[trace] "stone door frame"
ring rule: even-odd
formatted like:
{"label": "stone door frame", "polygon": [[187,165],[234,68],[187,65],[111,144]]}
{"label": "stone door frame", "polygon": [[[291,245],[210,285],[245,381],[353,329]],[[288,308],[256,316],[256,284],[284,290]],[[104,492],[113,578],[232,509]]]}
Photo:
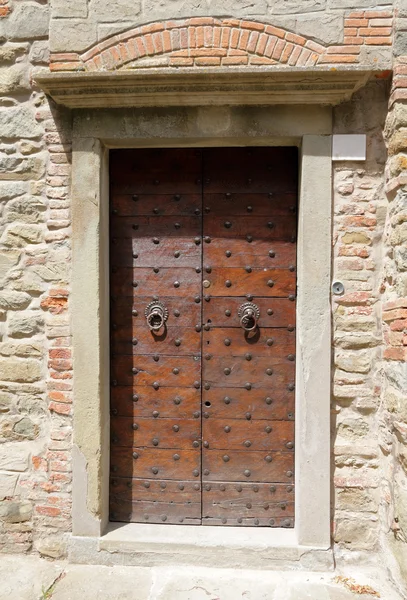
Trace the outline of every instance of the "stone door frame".
{"label": "stone door frame", "polygon": [[[72,216],[73,238],[72,319],[74,367],[73,526],[70,553],[71,561],[144,565],[180,563],[219,566],[252,566],[267,568],[283,564],[319,568],[332,564],[330,523],[331,519],[330,493],[331,489],[330,469],[331,323],[330,301],[332,232],[331,227],[332,199],[332,120],[330,107],[315,106],[213,107],[81,110],[73,113]],[[295,514],[295,530],[257,528],[222,528],[216,527],[121,524],[109,524],[108,513],[110,434],[109,409],[109,148],[236,146],[297,145],[300,153],[300,172],[297,277],[298,295],[297,300]]]}

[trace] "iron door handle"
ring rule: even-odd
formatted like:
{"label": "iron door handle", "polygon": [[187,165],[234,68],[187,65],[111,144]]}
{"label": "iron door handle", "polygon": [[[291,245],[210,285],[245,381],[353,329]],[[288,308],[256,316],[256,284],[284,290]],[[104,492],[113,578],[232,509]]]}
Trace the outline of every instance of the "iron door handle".
{"label": "iron door handle", "polygon": [[238,310],[238,315],[240,319],[240,326],[246,331],[251,331],[256,329],[258,320],[260,316],[260,311],[259,307],[255,304],[250,302],[246,302],[241,305]]}
{"label": "iron door handle", "polygon": [[159,331],[165,324],[168,318],[168,310],[162,302],[156,301],[151,301],[147,306],[145,310],[145,314],[148,326],[150,330],[154,333]]}

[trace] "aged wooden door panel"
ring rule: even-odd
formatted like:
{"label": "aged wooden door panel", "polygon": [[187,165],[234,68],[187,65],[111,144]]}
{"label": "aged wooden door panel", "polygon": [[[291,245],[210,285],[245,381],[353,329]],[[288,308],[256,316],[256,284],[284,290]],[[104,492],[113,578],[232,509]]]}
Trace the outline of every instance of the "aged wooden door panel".
{"label": "aged wooden door panel", "polygon": [[[202,216],[201,152],[192,150],[142,150],[111,153],[111,293],[112,349],[111,370],[112,383],[111,404],[111,470],[110,507],[112,520],[157,523],[199,524],[201,520],[201,358],[201,256]],[[145,315],[146,308],[154,312],[158,300],[168,319],[164,327],[155,331],[150,328]],[[154,326],[156,316],[152,314],[150,324]]]}
{"label": "aged wooden door panel", "polygon": [[[204,299],[203,308],[203,387],[202,522],[208,525],[228,525],[293,526],[294,508],[293,478],[294,468],[294,438],[295,306],[296,282],[295,265],[297,169],[295,150],[288,148],[252,149],[212,149],[204,152],[203,235]],[[255,320],[242,320],[243,308],[256,311]]]}
{"label": "aged wooden door panel", "polygon": [[111,481],[110,494],[111,520],[136,522],[293,527],[294,518],[294,397],[295,346],[297,155],[295,148],[224,148],[199,150],[191,149],[114,151],[111,157],[111,380]]}

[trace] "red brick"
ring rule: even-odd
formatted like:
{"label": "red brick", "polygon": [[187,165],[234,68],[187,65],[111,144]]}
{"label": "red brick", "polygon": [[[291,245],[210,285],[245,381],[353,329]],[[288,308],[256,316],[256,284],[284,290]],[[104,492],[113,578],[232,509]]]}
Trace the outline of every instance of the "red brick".
{"label": "red brick", "polygon": [[219,66],[221,63],[221,59],[216,57],[197,57],[195,60],[195,64],[198,66]]}
{"label": "red brick", "polygon": [[247,56],[247,52],[243,50],[235,49],[229,49],[228,54],[228,56]]}
{"label": "red brick", "polygon": [[344,43],[348,45],[359,45],[364,43],[365,39],[366,38],[356,37],[345,37],[344,39]]}
{"label": "red brick", "polygon": [[204,28],[202,27],[198,27],[196,30],[196,47],[201,48],[199,47],[204,47]]}
{"label": "red brick", "polygon": [[8,16],[10,14],[11,10],[9,6],[4,6],[0,7],[0,18],[4,18]]}
{"label": "red brick", "polygon": [[266,47],[269,37],[267,34],[262,33],[259,37],[259,38],[255,52],[257,53],[255,54],[263,55],[265,51]]}
{"label": "red brick", "polygon": [[189,46],[189,42],[188,29],[186,28],[181,28],[179,34],[180,32],[180,43],[181,49],[187,49]]}
{"label": "red brick", "polygon": [[302,47],[300,46],[295,46],[295,47],[292,53],[288,62],[289,65],[291,66],[295,66],[300,55],[302,51]]}
{"label": "red brick", "polygon": [[344,28],[344,36],[357,36],[358,34],[358,29],[356,28]]}
{"label": "red brick", "polygon": [[221,32],[221,28],[219,27],[214,27],[213,32],[213,47],[217,47],[216,48],[220,47]]}
{"label": "red brick", "polygon": [[323,64],[328,63],[342,64],[347,63],[354,63],[358,62],[358,58],[356,56],[336,55],[324,55],[326,56],[321,56],[319,59],[319,63]]}
{"label": "red brick", "polygon": [[225,27],[235,27],[239,28],[241,23],[241,21],[237,19],[229,18],[231,19],[226,19],[222,20],[222,26]]}
{"label": "red brick", "polygon": [[365,11],[364,16],[369,19],[372,18],[389,18],[393,16],[393,12],[385,10],[381,11],[380,10],[374,11],[375,10],[371,11]]}
{"label": "red brick", "polygon": [[192,49],[188,51],[187,51],[189,56],[193,57],[197,57],[201,56],[206,57],[219,57],[226,56],[227,52],[227,50],[222,48],[202,48],[198,49]]}
{"label": "red brick", "polygon": [[[188,50],[177,50],[179,51],[174,51],[171,55],[171,57],[180,58],[178,57],[184,58],[188,58],[190,55],[190,51]],[[199,52],[199,50],[195,50],[192,52]],[[201,52],[205,52],[205,50],[201,50]]]}
{"label": "red brick", "polygon": [[36,509],[35,509],[38,514],[44,515],[52,517],[60,516],[61,515],[61,511],[58,507],[46,506],[36,506]]}
{"label": "red brick", "polygon": [[343,54],[358,54],[360,51],[360,46],[359,46],[354,45],[356,46],[354,46],[350,48],[346,46],[332,46],[327,48],[327,53],[328,55],[332,54],[336,55]]}
{"label": "red brick", "polygon": [[53,314],[59,314],[65,311],[67,308],[68,301],[67,298],[53,297],[55,298],[46,298],[41,301],[40,305],[43,310],[49,310]]}
{"label": "red brick", "polygon": [[65,473],[69,473],[72,472],[72,468],[70,463],[69,462],[59,461],[51,461],[49,465],[50,470],[53,471]]}
{"label": "red brick", "polygon": [[53,379],[47,381],[47,386],[49,390],[71,391],[72,391],[73,387],[72,383],[68,381],[55,380]]}
{"label": "red brick", "polygon": [[379,18],[375,19],[370,19],[369,22],[369,26],[372,27],[392,27],[392,19],[390,18]]}
{"label": "red brick", "polygon": [[263,24],[250,21],[242,21],[241,24],[241,28],[247,29],[260,32],[264,31],[265,27],[265,25]]}
{"label": "red brick", "polygon": [[170,65],[173,66],[193,66],[193,59],[191,58],[186,58],[178,57],[180,58],[174,57],[170,57]]}
{"label": "red brick", "polygon": [[161,54],[163,51],[163,42],[162,33],[155,33],[152,35],[154,47],[156,52],[157,53]]}
{"label": "red brick", "polygon": [[53,402],[54,401],[50,402],[48,406],[48,410],[55,413],[63,415],[70,415],[72,411],[71,405],[66,403],[61,403]]}
{"label": "red brick", "polygon": [[377,225],[377,220],[375,217],[357,216],[346,216],[343,220],[343,225],[345,228],[350,227],[373,227]]}
{"label": "red brick", "polygon": [[170,52],[172,49],[171,40],[171,36],[170,32],[166,30],[167,31],[164,31],[162,35],[163,49],[164,52]]}
{"label": "red brick", "polygon": [[257,31],[252,31],[247,45],[247,51],[251,53],[254,53],[256,48],[259,37],[259,32]]}
{"label": "red brick", "polygon": [[50,473],[49,479],[51,482],[58,481],[62,483],[71,483],[73,477],[69,474],[60,472]]}
{"label": "red brick", "polygon": [[229,47],[230,33],[231,31],[229,27],[224,27],[222,28],[221,39],[221,45],[223,48],[227,48]]}
{"label": "red brick", "polygon": [[250,34],[249,31],[245,30],[241,30],[240,34],[238,47],[243,50],[246,50],[249,39]]}
{"label": "red brick", "polygon": [[214,19],[209,17],[196,17],[188,20],[188,24],[190,25],[199,26],[214,25]]}
{"label": "red brick", "polygon": [[72,397],[67,395],[67,393],[64,393],[60,391],[53,390],[48,392],[48,398],[53,401],[67,404],[71,404],[72,402]]}
{"label": "red brick", "polygon": [[223,58],[222,61],[222,65],[228,66],[247,65],[248,63],[248,57],[247,55],[245,56],[228,56]]}
{"label": "red brick", "polygon": [[50,55],[50,61],[53,62],[76,62],[80,60],[80,58],[79,54],[75,53],[54,53]]}
{"label": "red brick", "polygon": [[283,63],[289,62],[288,61],[288,60],[294,48],[294,44],[290,43],[287,43],[285,48],[281,56],[280,62]]}
{"label": "red brick", "polygon": [[275,36],[279,38],[284,38],[287,32],[282,29],[269,25],[267,25],[265,30],[266,32],[267,33],[273,36]]}
{"label": "red brick", "polygon": [[231,33],[230,46],[232,48],[237,48],[239,42],[240,30],[236,29],[232,29]]}
{"label": "red brick", "polygon": [[363,18],[365,14],[364,11],[353,11],[346,16],[349,18]]}
{"label": "red brick", "polygon": [[291,42],[298,45],[303,46],[307,43],[307,39],[299,35],[288,32],[286,35],[285,40],[286,38],[287,42]]}
{"label": "red brick", "polygon": [[391,36],[392,32],[392,31],[391,27],[367,27],[365,28],[360,28],[359,31],[359,35],[362,36]]}
{"label": "red brick", "polygon": [[193,27],[189,27],[188,32],[188,47],[191,48],[195,48],[196,46],[196,37],[195,32],[196,34],[196,29]]}
{"label": "red brick", "polygon": [[147,54],[152,55],[156,54],[155,53],[155,50],[153,42],[153,39],[151,34],[146,34],[143,39]]}
{"label": "red brick", "polygon": [[78,63],[71,62],[67,62],[65,63],[50,63],[50,70],[53,72],[74,71],[84,70],[84,66],[82,62],[76,62]]}
{"label": "red brick", "polygon": [[123,63],[129,62],[130,58],[130,56],[127,50],[127,45],[123,43],[120,43],[118,47],[122,61],[123,61]]}
{"label": "red brick", "polygon": [[388,360],[392,360],[401,361],[403,362],[407,360],[407,347],[400,346],[402,347],[386,348],[384,351],[384,358]]}
{"label": "red brick", "polygon": [[407,330],[407,319],[397,319],[399,320],[395,320],[391,323],[390,328],[393,331],[402,331]]}
{"label": "red brick", "polygon": [[279,39],[277,42],[271,57],[275,60],[279,60],[281,56],[286,44],[285,40]]}
{"label": "red brick", "polygon": [[372,297],[370,292],[360,291],[355,292],[350,292],[339,297],[335,297],[335,303],[343,305],[366,304],[370,304],[375,301]]}
{"label": "red brick", "polygon": [[68,348],[54,348],[49,350],[49,357],[52,359],[71,359],[72,355],[71,354],[71,350]]}
{"label": "red brick", "polygon": [[303,48],[299,57],[297,61],[297,65],[300,66],[304,66],[311,55],[311,51],[309,49],[305,48]]}
{"label": "red brick", "polygon": [[275,64],[275,60],[266,57],[252,56],[250,59],[250,64],[255,65],[266,65]]}
{"label": "red brick", "polygon": [[38,471],[46,472],[48,469],[48,461],[43,458],[39,456],[32,456],[32,463],[35,470]]}
{"label": "red brick", "polygon": [[137,49],[140,57],[142,57],[146,56],[146,50],[144,44],[144,39],[141,37],[137,37],[136,40]]}
{"label": "red brick", "polygon": [[359,19],[353,18],[347,18],[349,19],[345,19],[344,23],[345,27],[367,27],[369,22],[368,19],[360,18]]}
{"label": "red brick", "polygon": [[204,29],[204,46],[209,48],[212,47],[213,41],[213,27],[209,26],[205,26]]}
{"label": "red brick", "polygon": [[311,40],[308,40],[305,45],[306,48],[314,52],[320,53],[320,54],[325,52],[325,47]]}
{"label": "red brick", "polygon": [[370,45],[391,45],[392,43],[391,38],[385,37],[366,37],[365,40],[365,44]]}

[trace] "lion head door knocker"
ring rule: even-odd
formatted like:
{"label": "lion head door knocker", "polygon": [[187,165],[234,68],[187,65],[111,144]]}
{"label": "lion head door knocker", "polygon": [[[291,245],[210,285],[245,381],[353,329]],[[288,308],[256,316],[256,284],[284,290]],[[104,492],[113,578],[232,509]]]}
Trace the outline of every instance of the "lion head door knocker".
{"label": "lion head door knocker", "polygon": [[168,310],[161,301],[156,300],[149,303],[145,310],[145,315],[149,328],[153,334],[157,334],[165,325],[168,318]]}
{"label": "lion head door knocker", "polygon": [[256,329],[258,320],[260,316],[260,311],[259,307],[255,304],[250,302],[246,302],[241,305],[238,310],[238,315],[240,319],[240,325],[246,332],[252,331]]}

